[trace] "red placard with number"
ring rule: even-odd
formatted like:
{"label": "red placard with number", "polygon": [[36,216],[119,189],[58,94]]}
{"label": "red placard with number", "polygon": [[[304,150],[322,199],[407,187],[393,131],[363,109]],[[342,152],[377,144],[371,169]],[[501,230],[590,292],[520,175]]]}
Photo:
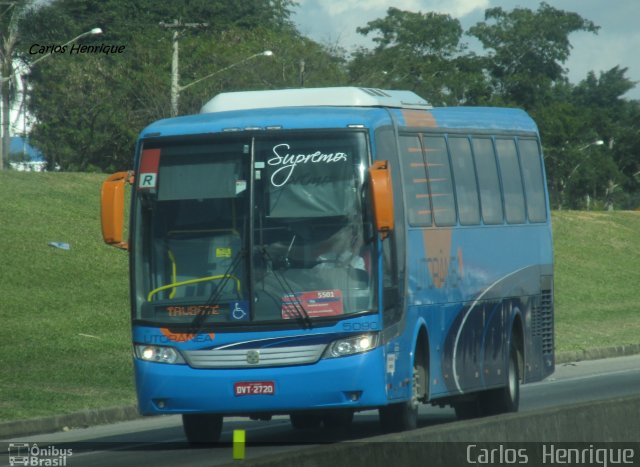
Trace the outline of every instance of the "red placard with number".
{"label": "red placard with number", "polygon": [[335,316],[343,314],[343,299],[341,290],[338,289],[334,290],[328,290],[304,292],[293,294],[289,294],[282,297],[282,315],[283,319],[290,319],[300,317],[300,312],[296,309],[302,307],[309,317]]}

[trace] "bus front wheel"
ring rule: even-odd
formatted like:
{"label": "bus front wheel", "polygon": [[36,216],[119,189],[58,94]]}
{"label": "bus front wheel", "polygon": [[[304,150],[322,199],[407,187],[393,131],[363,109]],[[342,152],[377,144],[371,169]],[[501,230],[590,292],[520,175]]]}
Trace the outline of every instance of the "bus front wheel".
{"label": "bus front wheel", "polygon": [[321,413],[315,412],[300,412],[296,413],[290,413],[290,418],[291,424],[295,430],[302,430],[315,429],[319,428],[322,423],[323,418]]}
{"label": "bus front wheel", "polygon": [[328,410],[324,413],[323,418],[323,423],[325,428],[333,430],[348,429],[351,425],[353,421],[354,415],[353,410],[347,409],[336,409],[334,410]]}
{"label": "bus front wheel", "polygon": [[184,431],[188,441],[190,444],[199,445],[216,443],[219,439],[222,432],[223,416],[214,414],[183,414],[182,417]]}
{"label": "bus front wheel", "polygon": [[379,408],[379,418],[384,432],[395,432],[412,430],[417,427],[418,412],[420,403],[421,391],[421,383],[425,385],[428,380],[425,367],[415,365],[413,371],[412,392],[412,396],[410,400],[404,402],[392,404]]}

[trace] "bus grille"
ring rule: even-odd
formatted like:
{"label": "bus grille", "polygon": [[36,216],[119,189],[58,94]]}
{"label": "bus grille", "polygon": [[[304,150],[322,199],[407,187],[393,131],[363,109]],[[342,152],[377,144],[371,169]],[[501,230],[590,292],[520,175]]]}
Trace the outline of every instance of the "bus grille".
{"label": "bus grille", "polygon": [[311,364],[317,362],[321,357],[326,347],[326,343],[317,345],[288,347],[245,349],[221,349],[184,351],[183,354],[188,364],[194,368],[246,368],[284,366]]}

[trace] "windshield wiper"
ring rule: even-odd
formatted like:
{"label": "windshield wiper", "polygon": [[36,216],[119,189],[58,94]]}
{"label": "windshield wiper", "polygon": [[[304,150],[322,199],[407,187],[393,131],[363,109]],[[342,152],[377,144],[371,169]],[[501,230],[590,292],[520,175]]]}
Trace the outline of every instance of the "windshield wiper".
{"label": "windshield wiper", "polygon": [[[312,321],[308,313],[299,299],[293,288],[287,280],[284,275],[278,272],[272,267],[270,269],[282,290],[291,300],[286,302],[287,308],[292,306],[296,317],[303,327],[311,329],[312,327]],[[273,259],[269,254],[265,246],[260,244],[259,250],[268,264],[273,264]],[[295,234],[287,253],[287,258],[295,239]]]}

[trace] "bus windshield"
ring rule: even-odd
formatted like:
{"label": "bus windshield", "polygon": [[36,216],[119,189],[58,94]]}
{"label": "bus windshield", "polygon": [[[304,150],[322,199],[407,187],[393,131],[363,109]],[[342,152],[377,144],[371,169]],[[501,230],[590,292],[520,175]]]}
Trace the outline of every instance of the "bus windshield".
{"label": "bus windshield", "polygon": [[[136,189],[134,231],[135,319],[160,325],[224,323],[249,325],[254,322],[289,322],[347,315],[373,309],[372,247],[366,234],[368,217],[363,186],[368,153],[364,132],[332,132],[310,133],[278,132],[272,135],[248,139],[231,136],[225,139],[144,143],[138,179],[154,180]],[[149,155],[154,155],[156,162],[148,162]]]}

